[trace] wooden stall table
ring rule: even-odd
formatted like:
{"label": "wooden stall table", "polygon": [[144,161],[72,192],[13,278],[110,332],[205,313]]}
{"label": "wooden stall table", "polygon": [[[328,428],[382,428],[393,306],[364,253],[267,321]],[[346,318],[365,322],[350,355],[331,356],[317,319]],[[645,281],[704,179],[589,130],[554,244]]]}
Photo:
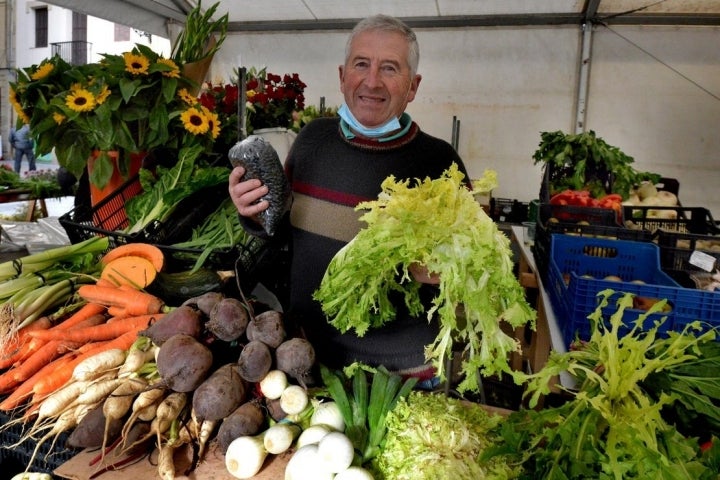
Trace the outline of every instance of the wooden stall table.
{"label": "wooden stall table", "polygon": [[34,218],[38,208],[42,217],[47,217],[48,213],[45,201],[45,198],[33,198],[29,190],[25,189],[7,189],[5,190],[0,190],[0,203],[5,203],[20,202],[24,201],[28,202],[28,210],[26,216],[26,221],[32,221]]}
{"label": "wooden stall table", "polygon": [[[523,355],[527,361],[532,372],[536,372],[542,369],[547,362],[551,350],[562,353],[567,351],[559,325],[549,297],[537,272],[537,268],[530,244],[525,242],[527,226],[515,225],[511,227],[511,241],[515,242],[519,249],[518,270],[518,281],[525,289],[537,289],[537,302],[534,306],[537,311],[536,329],[529,335],[530,341],[526,343],[525,326],[516,330],[516,338],[520,339],[523,347]],[[561,372],[559,381],[562,386],[571,388],[574,384],[572,377],[566,372]]]}

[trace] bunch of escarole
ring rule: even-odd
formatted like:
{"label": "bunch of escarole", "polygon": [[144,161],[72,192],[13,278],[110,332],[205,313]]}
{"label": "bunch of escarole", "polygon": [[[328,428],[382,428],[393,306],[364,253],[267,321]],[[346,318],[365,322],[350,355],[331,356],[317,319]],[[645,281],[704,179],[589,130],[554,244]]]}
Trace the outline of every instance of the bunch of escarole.
{"label": "bunch of escarole", "polygon": [[[352,329],[359,336],[394,319],[396,311],[389,298],[390,292],[401,292],[412,316],[426,315],[428,321],[439,321],[440,331],[434,342],[426,347],[426,358],[434,364],[440,377],[444,376],[443,366],[455,343],[465,346],[459,391],[478,390],[477,372],[488,375],[504,372],[512,374],[507,355],[520,349],[519,342],[502,331],[500,324],[503,320],[513,327],[534,323],[535,313],[525,300],[523,290],[514,275],[509,240],[484,212],[469,189],[463,183],[464,174],[453,164],[440,178],[398,182],[392,175],[383,182],[378,200],[359,204],[357,210],[368,210],[360,218],[368,225],[332,259],[314,296],[333,325],[344,333]],[[431,305],[427,309],[419,299],[420,284],[411,280],[409,267],[414,264],[425,265],[430,272],[439,274],[440,281]]]}
{"label": "bunch of escarole", "polygon": [[[590,339],[579,348],[563,353],[553,352],[544,368],[529,377],[527,393],[531,395],[530,406],[534,406],[541,395],[550,392],[550,380],[562,371],[567,371],[578,380],[579,389],[570,392],[572,399],[558,407],[512,412],[498,428],[502,438],[482,454],[486,460],[497,455],[522,467],[524,472],[520,479],[557,479],[580,478],[623,479],[628,478],[717,479],[720,472],[720,444],[703,453],[697,438],[684,437],[665,417],[667,409],[679,403],[689,406],[704,417],[703,425],[717,425],[718,385],[717,360],[713,357],[703,358],[706,345],[715,343],[716,330],[703,330],[699,322],[689,324],[680,332],[669,332],[667,339],[657,336],[662,319],[652,324],[647,317],[661,312],[667,300],[658,302],[632,322],[623,323],[633,305],[632,294],[623,294],[618,300],[611,289],[599,293],[598,309],[588,317],[593,327]],[[647,388],[656,375],[667,376],[668,388]],[[617,310],[606,320],[602,312],[614,306]],[[676,390],[672,383],[685,386]],[[626,326],[630,331],[622,336]]]}

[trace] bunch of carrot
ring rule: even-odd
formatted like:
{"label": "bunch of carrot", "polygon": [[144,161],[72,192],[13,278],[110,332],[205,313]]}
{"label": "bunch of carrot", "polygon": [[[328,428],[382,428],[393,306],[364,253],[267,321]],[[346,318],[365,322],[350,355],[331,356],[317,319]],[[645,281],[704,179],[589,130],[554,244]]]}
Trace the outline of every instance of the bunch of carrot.
{"label": "bunch of carrot", "polygon": [[70,379],[74,368],[84,360],[106,350],[117,349],[128,350],[136,339],[139,332],[164,315],[162,301],[153,295],[125,286],[116,286],[100,281],[95,284],[82,285],[77,292],[83,303],[65,319],[55,324],[46,316],[21,329],[4,350],[0,359],[0,369],[5,369],[0,375],[0,394],[11,394],[0,403],[0,410],[9,411],[19,407],[29,400],[30,407],[35,407],[46,397],[59,388]]}

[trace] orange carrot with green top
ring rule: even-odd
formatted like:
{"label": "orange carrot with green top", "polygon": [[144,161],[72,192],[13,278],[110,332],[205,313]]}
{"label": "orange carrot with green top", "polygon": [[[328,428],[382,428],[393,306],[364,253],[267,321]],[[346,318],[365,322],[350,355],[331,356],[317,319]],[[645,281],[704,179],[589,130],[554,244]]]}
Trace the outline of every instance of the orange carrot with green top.
{"label": "orange carrot with green top", "polygon": [[52,330],[56,329],[63,330],[71,328],[89,318],[106,312],[106,307],[103,305],[95,303],[87,303],[69,317],[52,328]]}
{"label": "orange carrot with green top", "polygon": [[87,284],[79,287],[77,291],[78,295],[87,301],[108,306],[115,306],[124,308],[128,315],[134,316],[148,314],[160,313],[165,306],[163,301],[159,298],[151,294],[138,290],[115,287],[106,287],[95,285]]}
{"label": "orange carrot with green top", "polygon": [[163,316],[163,314],[149,314],[139,316],[122,318],[112,322],[82,327],[77,327],[61,331],[53,331],[53,329],[43,331],[31,332],[30,335],[47,341],[54,340],[61,340],[77,342],[84,342],[110,340],[114,339],[127,332],[132,330],[137,332],[147,327],[155,321]]}

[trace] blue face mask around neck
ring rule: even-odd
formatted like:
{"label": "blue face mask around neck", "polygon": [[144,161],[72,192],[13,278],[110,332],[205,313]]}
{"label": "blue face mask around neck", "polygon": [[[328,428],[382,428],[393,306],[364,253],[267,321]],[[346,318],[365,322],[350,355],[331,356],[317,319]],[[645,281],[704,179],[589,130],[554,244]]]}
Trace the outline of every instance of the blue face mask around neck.
{"label": "blue face mask around neck", "polygon": [[352,130],[363,136],[371,138],[376,138],[384,136],[401,128],[401,125],[398,119],[394,117],[384,124],[380,126],[372,128],[366,127],[359,123],[344,102],[338,110],[338,114],[341,118]]}

